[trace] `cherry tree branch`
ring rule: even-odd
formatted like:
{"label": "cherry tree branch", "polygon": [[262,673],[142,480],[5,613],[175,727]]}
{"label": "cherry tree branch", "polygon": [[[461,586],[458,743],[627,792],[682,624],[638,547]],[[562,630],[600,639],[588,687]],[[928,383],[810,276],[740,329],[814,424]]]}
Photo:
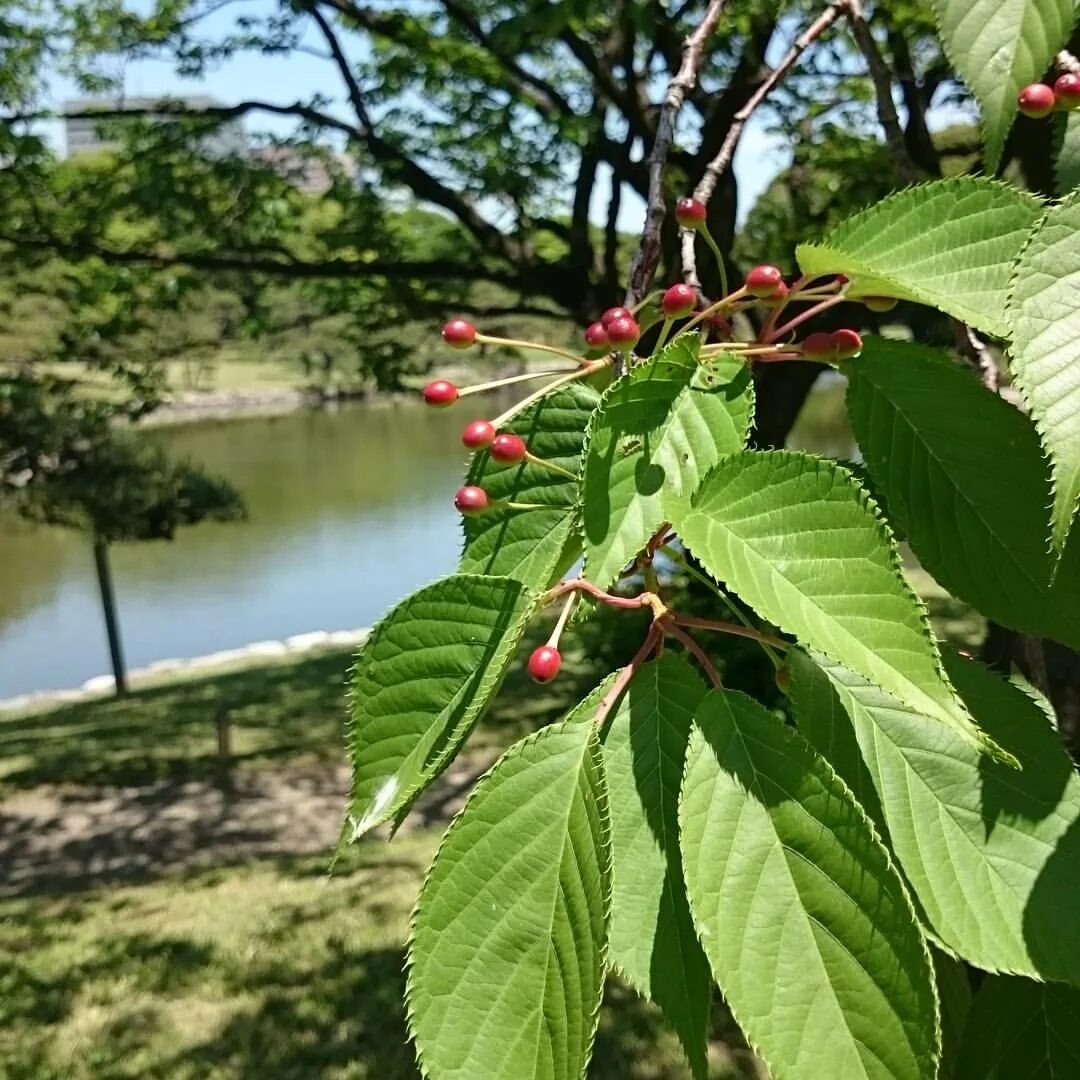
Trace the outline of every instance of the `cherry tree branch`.
{"label": "cherry tree branch", "polygon": [[[746,124],[755,111],[781,82],[807,49],[844,15],[846,9],[845,0],[835,0],[795,41],[787,53],[737,112],[717,153],[707,166],[693,193],[694,198],[707,205],[720,179],[730,167]],[[694,245],[695,233],[684,230],[681,249],[684,279],[694,287],[700,288]]]}
{"label": "cherry tree branch", "polygon": [[703,63],[705,44],[717,24],[727,0],[712,0],[698,26],[684,43],[682,64],[669,84],[649,159],[649,184],[645,224],[639,245],[632,261],[626,299],[627,306],[635,305],[646,294],[659,261],[661,246],[660,233],[666,213],[666,202],[663,184],[663,174],[674,135],[676,121],[686,96],[696,83],[698,74]]}
{"label": "cherry tree branch", "polygon": [[693,638],[674,623],[664,623],[663,632],[675,638],[694,656],[715,687],[721,688],[723,684],[720,675],[702,648]]}
{"label": "cherry tree branch", "polygon": [[898,173],[905,183],[913,183],[918,177],[918,172],[910,156],[892,96],[892,75],[883,58],[863,13],[861,0],[843,0],[853,36],[866,61],[869,74],[875,90],[877,116],[885,134],[886,143]]}

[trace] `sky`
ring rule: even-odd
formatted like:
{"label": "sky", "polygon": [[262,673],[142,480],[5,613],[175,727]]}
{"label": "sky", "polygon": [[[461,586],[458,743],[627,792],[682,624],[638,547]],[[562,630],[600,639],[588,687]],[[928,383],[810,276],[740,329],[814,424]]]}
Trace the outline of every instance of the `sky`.
{"label": "sky", "polygon": [[[301,51],[285,56],[239,55],[197,80],[179,78],[169,62],[143,61],[116,66],[109,73],[121,77],[126,96],[149,96],[207,94],[226,104],[251,97],[281,105],[310,98],[313,94],[340,95],[340,85],[336,73],[327,61]],[[740,193],[739,218],[744,219],[750,208],[788,159],[782,143],[769,134],[760,116],[747,125],[733,163]],[[619,228],[632,233],[640,229],[645,207],[638,195],[624,188]],[[610,172],[600,173],[591,205],[591,215],[597,223],[603,223],[610,191]],[[58,110],[66,99],[81,96],[71,81],[59,75],[50,81],[50,106]],[[225,30],[234,17],[228,8],[204,21],[207,32]],[[245,14],[254,15],[278,7],[272,0],[239,0]],[[61,123],[48,124],[47,133],[59,152],[65,150]],[[262,114],[258,121],[260,129],[274,131],[275,120]],[[280,131],[288,127],[288,120],[278,122]],[[313,36],[311,46],[318,44]]]}

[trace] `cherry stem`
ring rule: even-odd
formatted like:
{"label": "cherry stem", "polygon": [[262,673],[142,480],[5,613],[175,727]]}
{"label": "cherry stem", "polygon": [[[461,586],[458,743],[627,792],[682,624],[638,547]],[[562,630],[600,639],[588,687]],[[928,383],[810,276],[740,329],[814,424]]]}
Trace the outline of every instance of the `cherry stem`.
{"label": "cherry stem", "polygon": [[600,602],[613,607],[627,609],[637,609],[653,606],[654,596],[648,593],[643,593],[631,598],[617,596],[606,592],[590,582],[580,578],[564,580],[547,592],[544,597],[544,602],[548,603],[569,592],[583,592]]}
{"label": "cherry stem", "polygon": [[604,723],[612,709],[617,703],[635,673],[662,640],[663,636],[658,623],[653,622],[642,644],[629,663],[619,670],[611,685],[599,703],[593,722],[602,734]]}
{"label": "cherry stem", "polygon": [[774,330],[764,338],[764,341],[771,343],[785,336],[796,328],[824,311],[845,301],[847,297],[841,294],[832,296],[810,307],[799,314],[780,327]]}
{"label": "cherry stem", "polygon": [[701,312],[692,317],[683,327],[684,332],[699,324],[705,319],[727,307],[733,305],[748,295],[746,287],[743,286],[715,302]]}
{"label": "cherry stem", "polygon": [[722,293],[728,293],[728,285],[725,262],[723,255],[720,250],[707,225],[703,225],[700,230],[703,236],[714,255],[717,261]]}
{"label": "cherry stem", "polygon": [[653,354],[657,353],[663,348],[675,319],[666,316],[662,325],[657,341],[653,348]]}
{"label": "cherry stem", "polygon": [[635,304],[629,309],[635,316],[652,301],[660,296],[660,290],[653,290]]}
{"label": "cherry stem", "polygon": [[685,646],[702,667],[715,687],[722,688],[722,680],[716,668],[697,642],[673,622],[664,622],[663,627],[663,632],[673,637]]}
{"label": "cherry stem", "polygon": [[556,510],[563,509],[569,511],[573,507],[549,504],[533,503],[523,503],[511,501],[493,501],[490,505],[491,508],[499,508],[515,510],[534,510],[538,509],[551,510]]}
{"label": "cherry stem", "polygon": [[721,620],[714,620],[673,612],[672,619],[677,624],[688,627],[720,632],[753,640],[772,645],[785,650],[789,647],[789,643],[783,639],[757,630],[753,628]]}
{"label": "cherry stem", "polygon": [[485,392],[505,386],[540,378],[564,374],[565,369],[557,369],[520,374],[488,382],[477,384],[460,389],[458,393],[459,398]]}
{"label": "cherry stem", "polygon": [[526,408],[556,388],[592,374],[611,363],[610,357],[605,357],[591,362],[576,370],[565,374],[521,400],[492,421],[493,426],[497,428],[504,424]]}
{"label": "cherry stem", "polygon": [[571,593],[567,598],[554,628],[546,643],[550,648],[557,648],[562,634],[573,608],[577,601],[578,597],[578,593]]}
{"label": "cherry stem", "polygon": [[518,339],[505,338],[478,333],[474,341],[479,343],[538,351],[560,356],[581,363],[582,357],[567,350],[544,343],[526,341]]}
{"label": "cherry stem", "polygon": [[548,470],[571,480],[575,481],[579,478],[574,473],[548,460],[538,457],[530,452],[526,452],[525,460],[530,463]]}

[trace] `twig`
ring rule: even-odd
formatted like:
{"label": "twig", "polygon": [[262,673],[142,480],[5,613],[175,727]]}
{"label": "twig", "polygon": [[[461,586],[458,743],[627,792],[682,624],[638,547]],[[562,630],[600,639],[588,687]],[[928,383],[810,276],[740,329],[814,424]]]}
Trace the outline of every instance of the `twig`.
{"label": "twig", "polygon": [[856,42],[866,61],[870,77],[874,85],[878,119],[884,131],[887,145],[901,179],[912,184],[918,177],[918,172],[909,154],[892,95],[892,75],[883,58],[871,31],[864,17],[861,0],[844,0],[848,19]]}
{"label": "twig", "polygon": [[649,180],[646,219],[639,245],[632,262],[625,302],[630,307],[647,292],[658,264],[661,250],[660,234],[666,211],[663,181],[664,170],[674,134],[676,120],[687,94],[695,86],[704,58],[704,46],[717,24],[727,0],[711,0],[699,25],[685,41],[681,65],[669,83],[648,162]]}
{"label": "twig", "polygon": [[999,371],[992,355],[986,345],[968,325],[957,319],[951,319],[956,343],[958,350],[978,373],[983,384],[988,389],[998,393],[999,385]]}
{"label": "twig", "polygon": [[1060,71],[1075,74],[1080,74],[1080,60],[1067,49],[1063,49],[1056,54],[1055,61],[1055,67]]}
{"label": "twig", "polygon": [[739,624],[718,620],[714,620],[678,613],[672,613],[672,620],[677,624],[682,626],[715,631],[742,637],[772,645],[784,649],[789,648],[789,642],[781,638]]}
{"label": "twig", "polygon": [[664,633],[668,634],[683,644],[699,663],[708,676],[713,685],[719,688],[723,685],[721,677],[712,663],[697,642],[686,633],[677,624],[667,622],[663,624]]}
{"label": "twig", "polygon": [[[720,179],[730,166],[746,123],[754,112],[783,79],[810,45],[837,21],[845,11],[844,0],[836,0],[796,39],[791,48],[746,102],[735,114],[720,149],[707,166],[693,193],[694,198],[707,205]],[[694,287],[699,288],[694,247],[695,232],[683,232],[681,250],[684,279]]]}
{"label": "twig", "polygon": [[608,715],[621,696],[636,671],[660,642],[662,638],[658,623],[654,622],[650,626],[649,630],[641,646],[627,665],[620,669],[608,690],[599,703],[593,722],[596,727],[601,730]]}

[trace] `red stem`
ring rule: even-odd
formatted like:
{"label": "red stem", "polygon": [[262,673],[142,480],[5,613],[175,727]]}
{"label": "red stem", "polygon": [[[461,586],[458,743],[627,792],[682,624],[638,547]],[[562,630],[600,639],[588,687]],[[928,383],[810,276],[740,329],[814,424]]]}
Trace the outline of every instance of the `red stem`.
{"label": "red stem", "polygon": [[672,620],[679,625],[689,627],[720,632],[759,641],[782,648],[787,648],[789,643],[782,639],[739,624],[720,620],[714,620],[676,613],[672,613]]}
{"label": "red stem", "polygon": [[807,321],[828,309],[847,300],[845,295],[836,295],[820,302],[805,310],[782,326],[772,331],[765,339],[768,343],[773,343]]}
{"label": "red stem", "polygon": [[601,730],[609,714],[625,690],[634,674],[661,640],[662,636],[658,623],[653,622],[641,646],[627,665],[620,669],[610,687],[603,697],[597,709],[593,722],[596,727]]}
{"label": "red stem", "polygon": [[669,622],[663,625],[664,633],[669,634],[684,645],[695,658],[704,670],[715,687],[722,688],[722,680],[715,667],[698,644],[676,624]]}
{"label": "red stem", "polygon": [[550,590],[547,595],[547,602],[552,601],[569,592],[583,592],[591,596],[598,601],[617,608],[634,609],[650,606],[648,600],[643,600],[641,596],[630,598],[620,597],[606,592],[589,582],[579,578],[561,582]]}

